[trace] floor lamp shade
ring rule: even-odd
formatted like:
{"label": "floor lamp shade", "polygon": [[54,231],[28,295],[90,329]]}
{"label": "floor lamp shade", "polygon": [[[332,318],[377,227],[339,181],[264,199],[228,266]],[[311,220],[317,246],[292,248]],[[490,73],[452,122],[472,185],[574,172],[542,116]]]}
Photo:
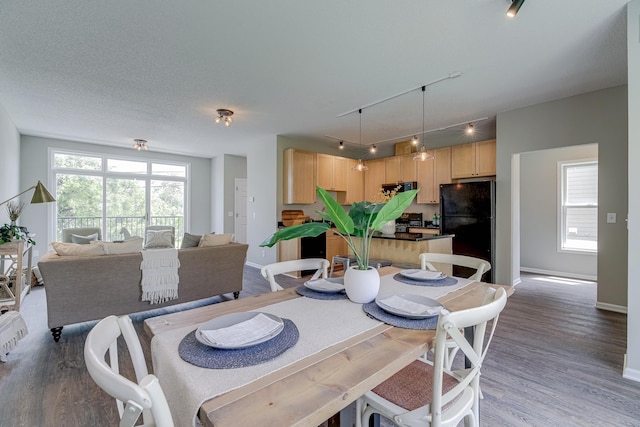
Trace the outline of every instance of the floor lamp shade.
{"label": "floor lamp shade", "polygon": [[53,202],[56,200],[39,180],[35,187],[35,190],[32,198],[31,203],[44,203]]}

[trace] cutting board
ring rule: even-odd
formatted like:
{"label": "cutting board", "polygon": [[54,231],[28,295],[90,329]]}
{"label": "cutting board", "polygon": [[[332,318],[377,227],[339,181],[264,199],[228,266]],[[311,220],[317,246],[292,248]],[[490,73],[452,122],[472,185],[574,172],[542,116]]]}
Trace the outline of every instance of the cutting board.
{"label": "cutting board", "polygon": [[282,210],[282,222],[284,226],[289,226],[301,224],[308,220],[310,216],[305,216],[303,210]]}

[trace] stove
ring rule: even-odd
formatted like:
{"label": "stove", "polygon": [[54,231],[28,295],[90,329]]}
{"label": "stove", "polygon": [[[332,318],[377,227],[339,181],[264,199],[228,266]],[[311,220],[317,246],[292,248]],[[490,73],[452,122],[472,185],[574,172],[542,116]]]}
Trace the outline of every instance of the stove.
{"label": "stove", "polygon": [[422,213],[403,213],[396,221],[396,232],[405,233],[409,232],[409,228],[418,228],[422,227],[423,221]]}

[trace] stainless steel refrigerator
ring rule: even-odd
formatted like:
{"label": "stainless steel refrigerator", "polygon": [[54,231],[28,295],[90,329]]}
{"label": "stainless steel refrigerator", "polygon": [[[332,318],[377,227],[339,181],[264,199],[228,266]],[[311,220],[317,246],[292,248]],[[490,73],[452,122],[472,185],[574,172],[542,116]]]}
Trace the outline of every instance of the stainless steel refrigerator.
{"label": "stainless steel refrigerator", "polygon": [[[440,185],[440,234],[452,234],[456,236],[452,239],[453,253],[475,257],[490,261],[492,269],[483,276],[484,281],[493,283],[495,267],[495,181],[481,181]],[[473,273],[463,267],[455,267],[453,275],[467,276]]]}

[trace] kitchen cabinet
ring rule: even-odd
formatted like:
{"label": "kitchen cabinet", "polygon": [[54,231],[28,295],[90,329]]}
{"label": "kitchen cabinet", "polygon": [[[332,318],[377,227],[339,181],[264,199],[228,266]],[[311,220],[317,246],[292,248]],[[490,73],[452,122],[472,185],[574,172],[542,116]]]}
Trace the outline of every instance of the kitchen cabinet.
{"label": "kitchen cabinet", "polygon": [[347,159],[346,175],[347,183],[347,188],[346,192],[341,192],[337,193],[337,201],[343,205],[348,205],[365,200],[364,195],[364,173],[353,169],[357,166],[357,160],[351,159]]}
{"label": "kitchen cabinet", "polygon": [[317,185],[322,188],[329,191],[347,191],[347,167],[349,159],[341,157],[318,153],[316,155],[317,179]]}
{"label": "kitchen cabinet", "polygon": [[385,159],[378,159],[376,160],[372,160],[365,162],[368,169],[364,173],[364,200],[371,202],[380,202],[379,194],[385,181]]}
{"label": "kitchen cabinet", "polygon": [[452,178],[469,178],[485,176],[492,176],[496,175],[496,140],[493,139],[466,144],[452,146],[451,171]]}
{"label": "kitchen cabinet", "polygon": [[294,149],[285,149],[283,157],[283,204],[313,204],[316,200],[316,153],[303,151]]}
{"label": "kitchen cabinet", "polygon": [[428,151],[434,158],[423,161],[417,161],[418,175],[418,187],[419,191],[417,197],[417,203],[422,203],[435,204],[439,203],[439,188],[440,184],[451,183],[451,146]]}
{"label": "kitchen cabinet", "polygon": [[385,158],[385,184],[390,184],[400,182],[412,182],[417,180],[417,170],[416,161],[413,160],[415,153],[404,155]]}

